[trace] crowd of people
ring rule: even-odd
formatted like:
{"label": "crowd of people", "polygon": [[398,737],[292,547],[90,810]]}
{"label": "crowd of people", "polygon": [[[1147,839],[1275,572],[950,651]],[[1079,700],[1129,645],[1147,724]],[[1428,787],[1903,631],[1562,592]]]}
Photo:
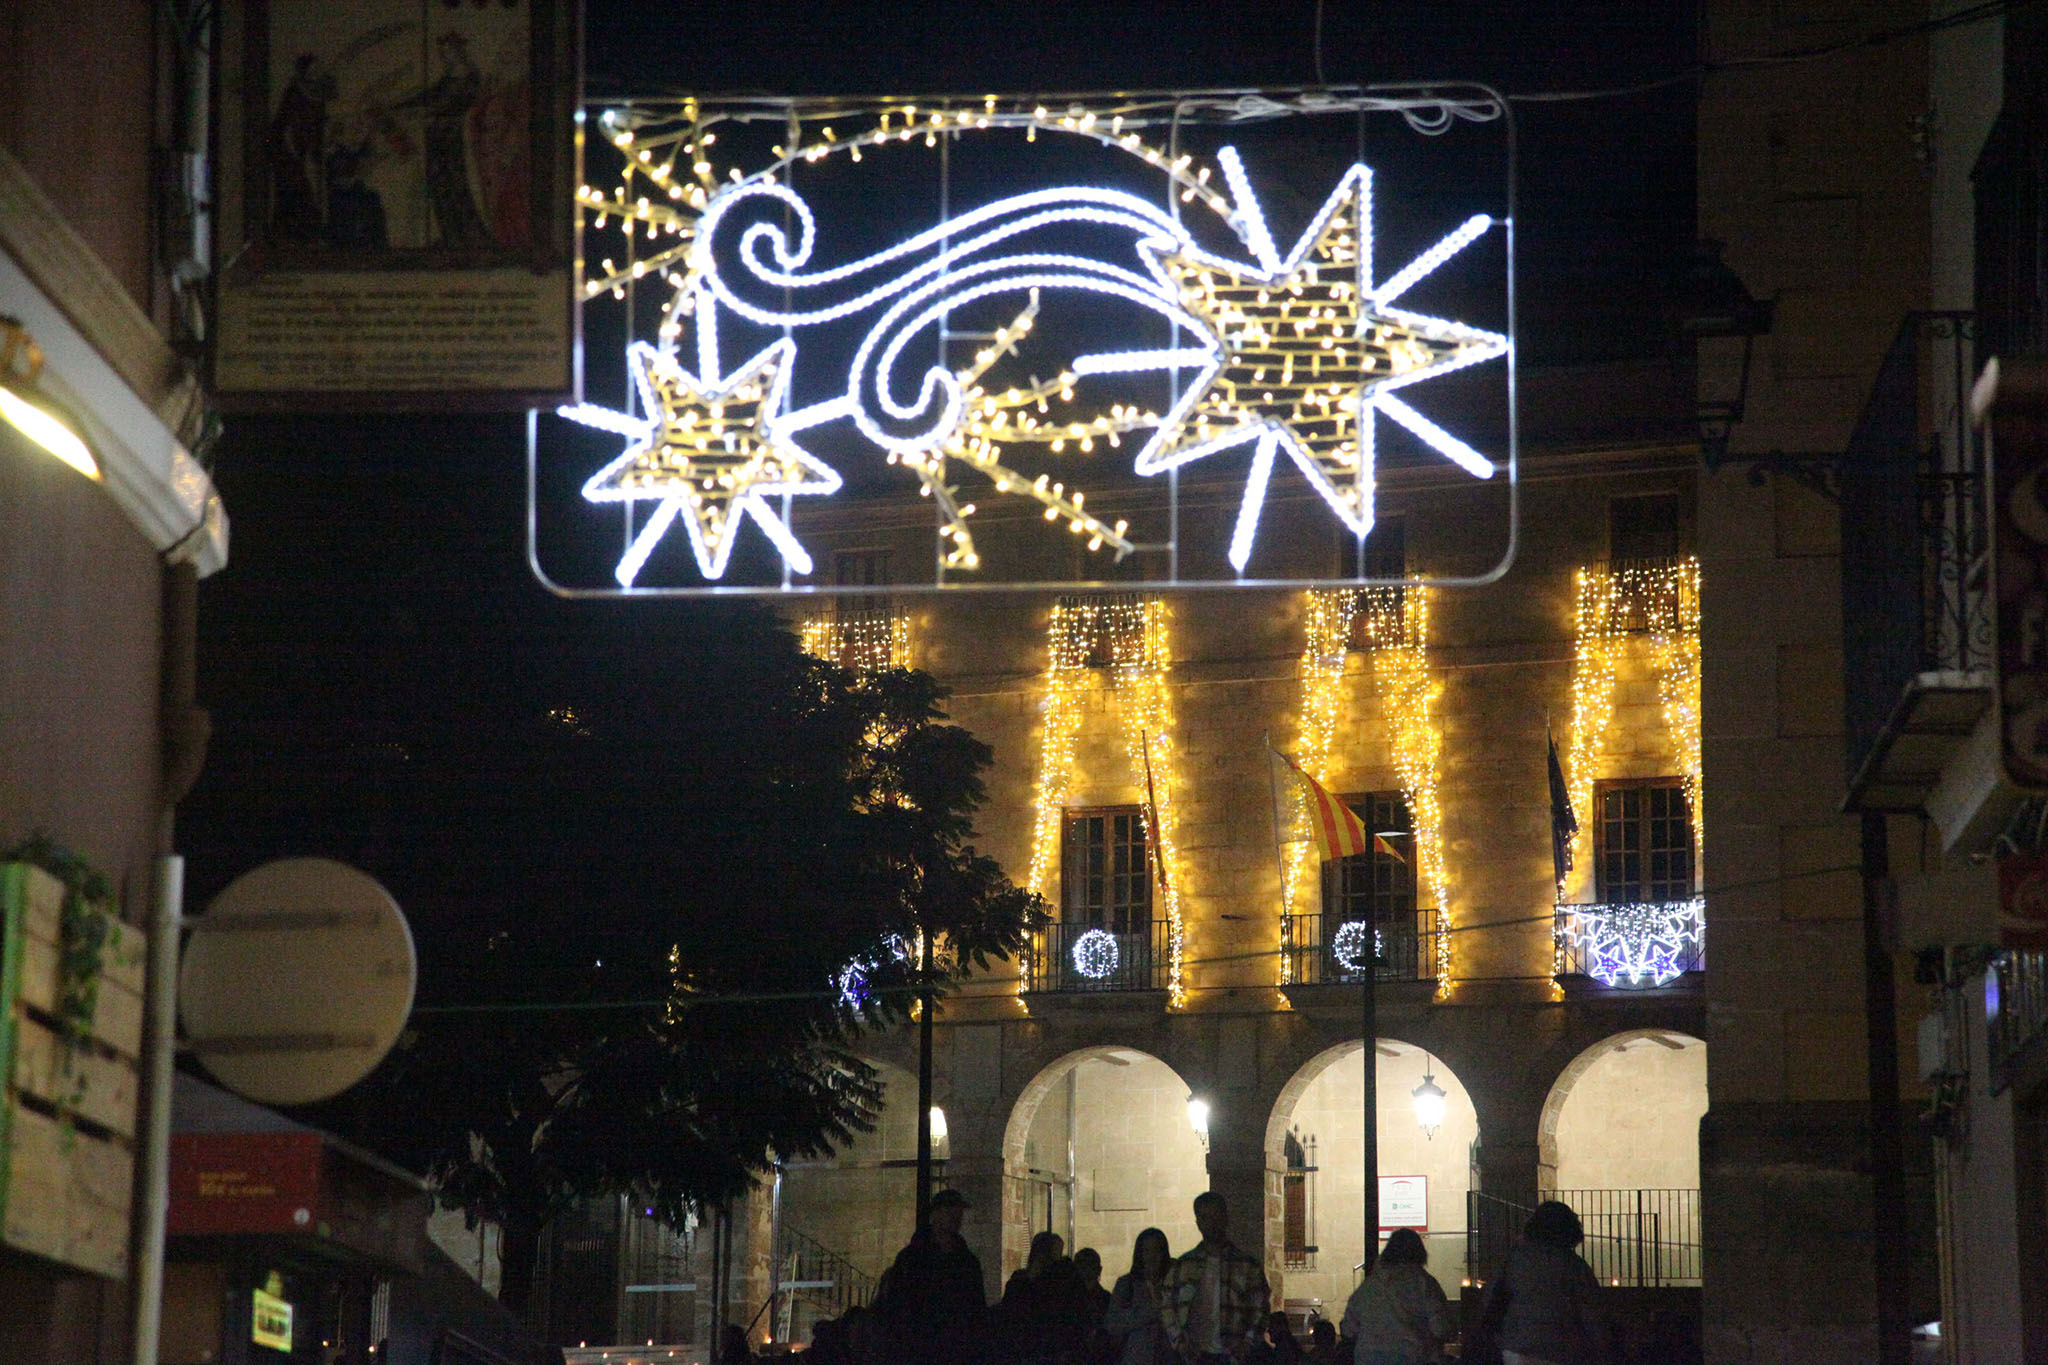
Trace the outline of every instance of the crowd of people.
{"label": "crowd of people", "polygon": [[[1337,1321],[1311,1320],[1306,1342],[1296,1335],[1286,1314],[1271,1311],[1271,1294],[1261,1261],[1229,1240],[1225,1199],[1212,1190],[1195,1198],[1198,1244],[1176,1258],[1163,1231],[1148,1227],[1135,1238],[1129,1269],[1104,1289],[1102,1256],[1091,1247],[1067,1255],[1063,1238],[1047,1230],[1033,1237],[1025,1266],[1011,1275],[997,1304],[986,1303],[980,1262],[959,1234],[968,1202],[950,1189],[933,1197],[929,1219],[883,1276],[872,1304],[816,1325],[808,1356],[815,1365],[1336,1365],[1429,1365],[1450,1359],[1507,1365],[1605,1365],[1614,1348],[1596,1277],[1576,1249],[1584,1238],[1579,1218],[1567,1205],[1550,1200],[1537,1208],[1503,1269],[1489,1285],[1478,1319],[1468,1331],[1428,1268],[1426,1244],[1413,1230],[1394,1231]],[[750,1360],[742,1338],[721,1351],[719,1365]]]}

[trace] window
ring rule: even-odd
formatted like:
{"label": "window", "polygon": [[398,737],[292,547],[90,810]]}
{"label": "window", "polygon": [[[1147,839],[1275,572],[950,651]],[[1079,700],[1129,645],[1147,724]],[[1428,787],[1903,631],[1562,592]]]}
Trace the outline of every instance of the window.
{"label": "window", "polygon": [[1131,806],[1066,811],[1063,828],[1062,920],[1067,925],[1089,924],[1119,934],[1142,933],[1149,927],[1152,883],[1146,823],[1140,806]]}
{"label": "window", "polygon": [[1596,785],[1595,858],[1597,900],[1605,905],[1682,900],[1694,895],[1695,855],[1693,828],[1685,786],[1680,778],[1601,782]]}
{"label": "window", "polygon": [[1344,797],[1345,803],[1360,817],[1369,836],[1376,836],[1367,852],[1326,865],[1324,908],[1330,934],[1342,923],[1361,920],[1411,926],[1417,906],[1417,885],[1412,836],[1413,823],[1406,801],[1399,792],[1378,792]]}
{"label": "window", "polygon": [[1314,1136],[1302,1138],[1298,1129],[1292,1129],[1283,1137],[1283,1213],[1285,1265],[1290,1268],[1313,1268],[1317,1248],[1314,1242],[1314,1215],[1312,1180],[1316,1169]]}
{"label": "window", "polygon": [[1676,494],[1616,497],[1609,500],[1609,553],[1612,560],[1671,558],[1681,554],[1681,525],[1679,499]]}
{"label": "window", "polygon": [[836,552],[834,558],[834,582],[840,586],[882,586],[892,582],[889,550],[884,549],[862,549]]}

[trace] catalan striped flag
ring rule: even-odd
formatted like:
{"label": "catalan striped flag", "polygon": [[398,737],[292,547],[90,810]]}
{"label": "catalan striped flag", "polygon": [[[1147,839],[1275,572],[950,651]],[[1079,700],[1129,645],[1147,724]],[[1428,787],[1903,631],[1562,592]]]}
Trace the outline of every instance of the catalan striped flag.
{"label": "catalan striped flag", "polygon": [[1300,786],[1308,808],[1308,818],[1320,859],[1324,861],[1363,854],[1372,844],[1361,820],[1340,800],[1300,768],[1291,757],[1281,754]]}

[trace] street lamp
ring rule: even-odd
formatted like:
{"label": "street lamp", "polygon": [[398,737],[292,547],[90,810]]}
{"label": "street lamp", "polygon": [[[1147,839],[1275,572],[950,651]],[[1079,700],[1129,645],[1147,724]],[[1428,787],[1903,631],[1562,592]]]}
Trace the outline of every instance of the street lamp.
{"label": "street lamp", "polygon": [[948,1131],[945,1113],[942,1107],[935,1105],[929,1107],[929,1123],[932,1148],[935,1159],[943,1159],[949,1150],[948,1143]]}
{"label": "street lamp", "polygon": [[1191,1094],[1187,1103],[1187,1109],[1190,1126],[1200,1139],[1205,1149],[1208,1147],[1209,1131],[1210,1105],[1206,1100]]}
{"label": "street lamp", "polygon": [[1732,428],[1743,420],[1755,338],[1771,332],[1775,300],[1756,300],[1723,257],[1724,243],[1710,238],[1699,241],[1679,291],[1678,332],[1695,341],[1711,338],[1741,339],[1740,363],[1732,377],[1717,371],[1711,398],[1705,376],[1701,378],[1697,420],[1703,462],[1712,472],[1727,454]]}
{"label": "street lamp", "polygon": [[102,474],[91,450],[64,408],[39,390],[38,381],[43,365],[43,353],[17,319],[0,315],[0,415],[34,443],[90,479],[99,480]]}
{"label": "street lamp", "polygon": [[1434,1134],[1442,1125],[1445,1115],[1447,1093],[1434,1082],[1433,1074],[1426,1059],[1426,1073],[1421,1083],[1410,1092],[1417,1121],[1427,1138],[1433,1139]]}

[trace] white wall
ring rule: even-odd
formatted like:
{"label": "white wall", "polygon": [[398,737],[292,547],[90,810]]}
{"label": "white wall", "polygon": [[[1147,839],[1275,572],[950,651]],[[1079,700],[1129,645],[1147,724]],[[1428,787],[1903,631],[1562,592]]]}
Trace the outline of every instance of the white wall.
{"label": "white wall", "polygon": [[[1192,1213],[1192,1199],[1208,1187],[1205,1148],[1187,1119],[1188,1086],[1169,1066],[1146,1054],[1122,1050],[1109,1059],[1088,1057],[1073,1067],[1074,1105],[1075,1239],[1068,1251],[1091,1246],[1103,1256],[1105,1286],[1128,1267],[1137,1232],[1149,1226],[1162,1229],[1175,1256],[1189,1250],[1198,1239]],[[1064,1084],[1057,1084],[1044,1098],[1027,1133],[1029,1163],[1041,1170],[1065,1171],[1068,1134]],[[1057,1202],[1053,1230],[1065,1235],[1063,1212]]]}
{"label": "white wall", "polygon": [[1674,1048],[1649,1037],[1636,1037],[1600,1054],[1581,1075],[1559,1084],[1568,1086],[1555,1128],[1556,1189],[1697,1189],[1699,1185],[1699,1122],[1707,1107],[1706,1046],[1696,1039],[1666,1034],[1659,1036],[1680,1046]]}

